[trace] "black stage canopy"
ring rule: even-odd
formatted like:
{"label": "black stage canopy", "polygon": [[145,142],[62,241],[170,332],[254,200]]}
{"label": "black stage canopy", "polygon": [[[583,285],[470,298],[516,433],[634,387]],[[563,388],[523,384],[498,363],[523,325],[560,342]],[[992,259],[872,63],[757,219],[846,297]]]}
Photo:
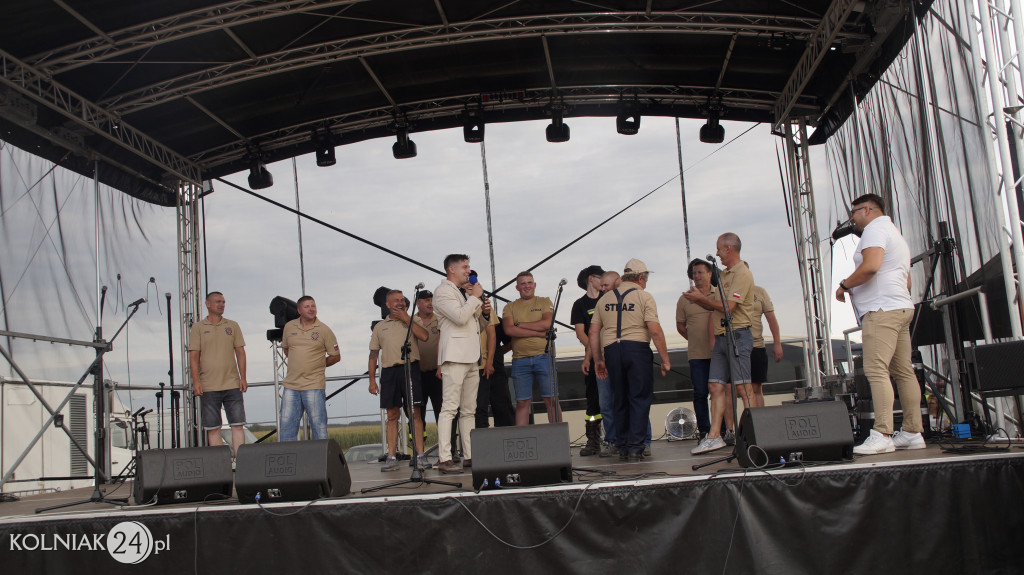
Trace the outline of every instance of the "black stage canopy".
{"label": "black stage canopy", "polygon": [[612,0],[585,2],[558,0],[261,0],[217,2],[198,0],[4,0],[0,7],[0,138],[82,173],[91,174],[98,159],[101,180],[134,196],[161,205],[174,205],[176,180],[197,182],[247,169],[257,160],[270,162],[311,152],[322,147],[411,132],[489,123],[580,116],[620,116],[627,123],[643,115],[701,118],[716,114],[728,120],[780,123],[801,116],[817,129],[810,141],[823,143],[852,112],[852,96],[862,97],[912,36],[917,16],[926,13],[931,0]]}

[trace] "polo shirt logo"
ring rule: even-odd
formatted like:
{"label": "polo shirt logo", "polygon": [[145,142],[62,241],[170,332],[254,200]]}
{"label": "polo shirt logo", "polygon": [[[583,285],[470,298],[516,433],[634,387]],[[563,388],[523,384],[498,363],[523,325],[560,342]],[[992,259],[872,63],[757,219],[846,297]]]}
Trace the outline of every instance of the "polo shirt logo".
{"label": "polo shirt logo", "polygon": [[229,327],[227,327],[226,329],[225,327],[225,332],[228,336],[232,336],[233,334],[233,329]]}
{"label": "polo shirt logo", "polygon": [[311,335],[311,339],[315,341],[319,339],[319,332],[315,332],[314,330]]}

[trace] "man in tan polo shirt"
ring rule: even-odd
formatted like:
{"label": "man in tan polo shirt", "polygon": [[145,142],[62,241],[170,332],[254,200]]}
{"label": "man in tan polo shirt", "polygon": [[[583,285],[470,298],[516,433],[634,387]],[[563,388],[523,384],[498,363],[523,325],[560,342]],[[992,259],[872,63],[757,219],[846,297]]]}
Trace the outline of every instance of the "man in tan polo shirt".
{"label": "man in tan polo shirt", "polygon": [[[414,437],[419,463],[424,470],[431,467],[424,452],[422,411],[424,404],[419,368],[420,355],[418,347],[413,343],[414,339],[425,342],[429,335],[423,326],[413,321],[406,311],[405,299],[401,290],[391,290],[386,297],[386,306],[389,311],[389,316],[375,325],[372,331],[368,364],[369,382],[369,393],[379,395],[381,408],[387,410],[387,434],[388,456],[381,471],[390,471],[398,469],[396,454],[400,408],[406,407],[407,416],[414,421]],[[410,415],[408,410],[409,400],[402,348],[408,342],[410,350],[410,376],[412,380],[414,413]],[[381,367],[381,382],[379,387],[375,378],[379,360]],[[411,334],[408,339],[410,322],[412,322]]]}
{"label": "man in tan polo shirt", "polygon": [[653,340],[661,361],[660,373],[664,377],[671,368],[664,335],[658,319],[655,299],[645,290],[650,272],[642,261],[632,258],[625,266],[621,285],[599,297],[591,323],[589,335],[598,378],[607,378],[611,381],[616,442],[621,460],[638,462],[644,459],[645,437],[650,421],[650,409],[653,396],[653,354],[649,345]]}
{"label": "man in tan polo shirt", "polygon": [[516,289],[520,294],[520,298],[506,305],[503,313],[502,324],[505,332],[512,340],[513,359],[511,368],[516,402],[516,426],[528,425],[533,383],[537,383],[546,406],[549,422],[561,422],[560,409],[554,393],[551,359],[550,353],[546,352],[547,341],[546,335],[552,324],[553,316],[553,304],[549,298],[535,296],[536,283],[531,272],[520,272],[516,278]]}
{"label": "man in tan polo shirt", "polygon": [[282,348],[288,359],[287,373],[283,383],[284,388],[281,401],[281,427],[279,431],[280,441],[297,441],[299,423],[304,411],[308,417],[312,431],[313,439],[327,439],[327,428],[325,368],[340,362],[340,350],[333,330],[318,320],[315,300],[310,296],[302,296],[297,302],[297,309],[300,317],[287,323],[283,329]]}
{"label": "man in tan polo shirt", "polygon": [[[710,431],[710,414],[708,401],[709,393],[708,381],[713,337],[710,328],[711,311],[687,299],[685,295],[681,295],[677,303],[676,314],[677,331],[688,341],[687,354],[693,391],[693,403],[700,440]],[[695,258],[688,265],[687,274],[695,289],[705,296],[710,296],[712,288],[710,284],[711,265],[703,259]]]}
{"label": "man in tan polo shirt", "polygon": [[[712,311],[711,320],[715,335],[710,367],[709,384],[711,395],[711,427],[707,435],[691,450],[691,454],[700,454],[720,449],[726,446],[734,433],[730,425],[725,438],[720,433],[722,422],[732,410],[731,394],[727,385],[750,384],[750,357],[753,341],[750,329],[753,298],[754,279],[749,269],[743,262],[740,255],[741,241],[735,233],[724,233],[717,239],[717,254],[725,268],[720,275],[720,285],[726,301],[724,305],[718,288],[713,288],[708,296],[694,288],[684,293],[686,299]],[[726,305],[728,305],[737,356],[730,354],[726,327],[724,323]]]}
{"label": "man in tan polo shirt", "polygon": [[205,302],[209,316],[191,327],[189,337],[189,366],[194,394],[202,398],[202,425],[206,431],[208,444],[212,446],[224,445],[221,433],[221,409],[223,405],[232,434],[232,447],[235,453],[244,440],[245,411],[242,394],[247,390],[245,343],[241,330],[236,322],[223,317],[226,301],[222,293],[217,291],[208,293]]}

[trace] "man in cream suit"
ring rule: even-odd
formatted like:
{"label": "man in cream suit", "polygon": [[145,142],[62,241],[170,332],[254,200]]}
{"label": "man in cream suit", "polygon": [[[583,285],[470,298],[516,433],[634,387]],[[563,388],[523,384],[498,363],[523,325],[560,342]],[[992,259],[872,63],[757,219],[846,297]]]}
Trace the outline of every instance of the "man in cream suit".
{"label": "man in cream suit", "polygon": [[473,427],[479,381],[478,364],[480,357],[480,332],[490,319],[491,307],[489,301],[483,300],[483,288],[479,283],[469,284],[470,269],[469,256],[462,254],[451,254],[444,259],[444,267],[447,277],[434,291],[433,303],[440,330],[438,361],[442,375],[442,407],[438,424],[439,448],[439,470],[443,473],[460,473],[463,467],[454,463],[452,456],[451,431],[455,413],[459,413],[459,428],[463,451],[463,465],[471,466],[470,432]]}

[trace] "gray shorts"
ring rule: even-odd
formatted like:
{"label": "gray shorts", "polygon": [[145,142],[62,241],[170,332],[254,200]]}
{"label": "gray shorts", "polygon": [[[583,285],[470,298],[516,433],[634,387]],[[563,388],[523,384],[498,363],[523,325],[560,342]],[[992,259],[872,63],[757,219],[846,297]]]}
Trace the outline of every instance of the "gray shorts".
{"label": "gray shorts", "polygon": [[220,391],[207,391],[202,394],[202,425],[205,430],[216,430],[222,427],[221,412],[222,405],[227,416],[228,424],[232,426],[238,426],[246,424],[243,395],[238,388]]}
{"label": "gray shorts", "polygon": [[751,383],[751,368],[750,359],[753,346],[753,339],[749,328],[734,330],[738,356],[733,363],[735,367],[735,374],[731,367],[730,357],[728,351],[727,335],[716,336],[710,366],[709,382],[723,384],[736,383],[740,384]]}

